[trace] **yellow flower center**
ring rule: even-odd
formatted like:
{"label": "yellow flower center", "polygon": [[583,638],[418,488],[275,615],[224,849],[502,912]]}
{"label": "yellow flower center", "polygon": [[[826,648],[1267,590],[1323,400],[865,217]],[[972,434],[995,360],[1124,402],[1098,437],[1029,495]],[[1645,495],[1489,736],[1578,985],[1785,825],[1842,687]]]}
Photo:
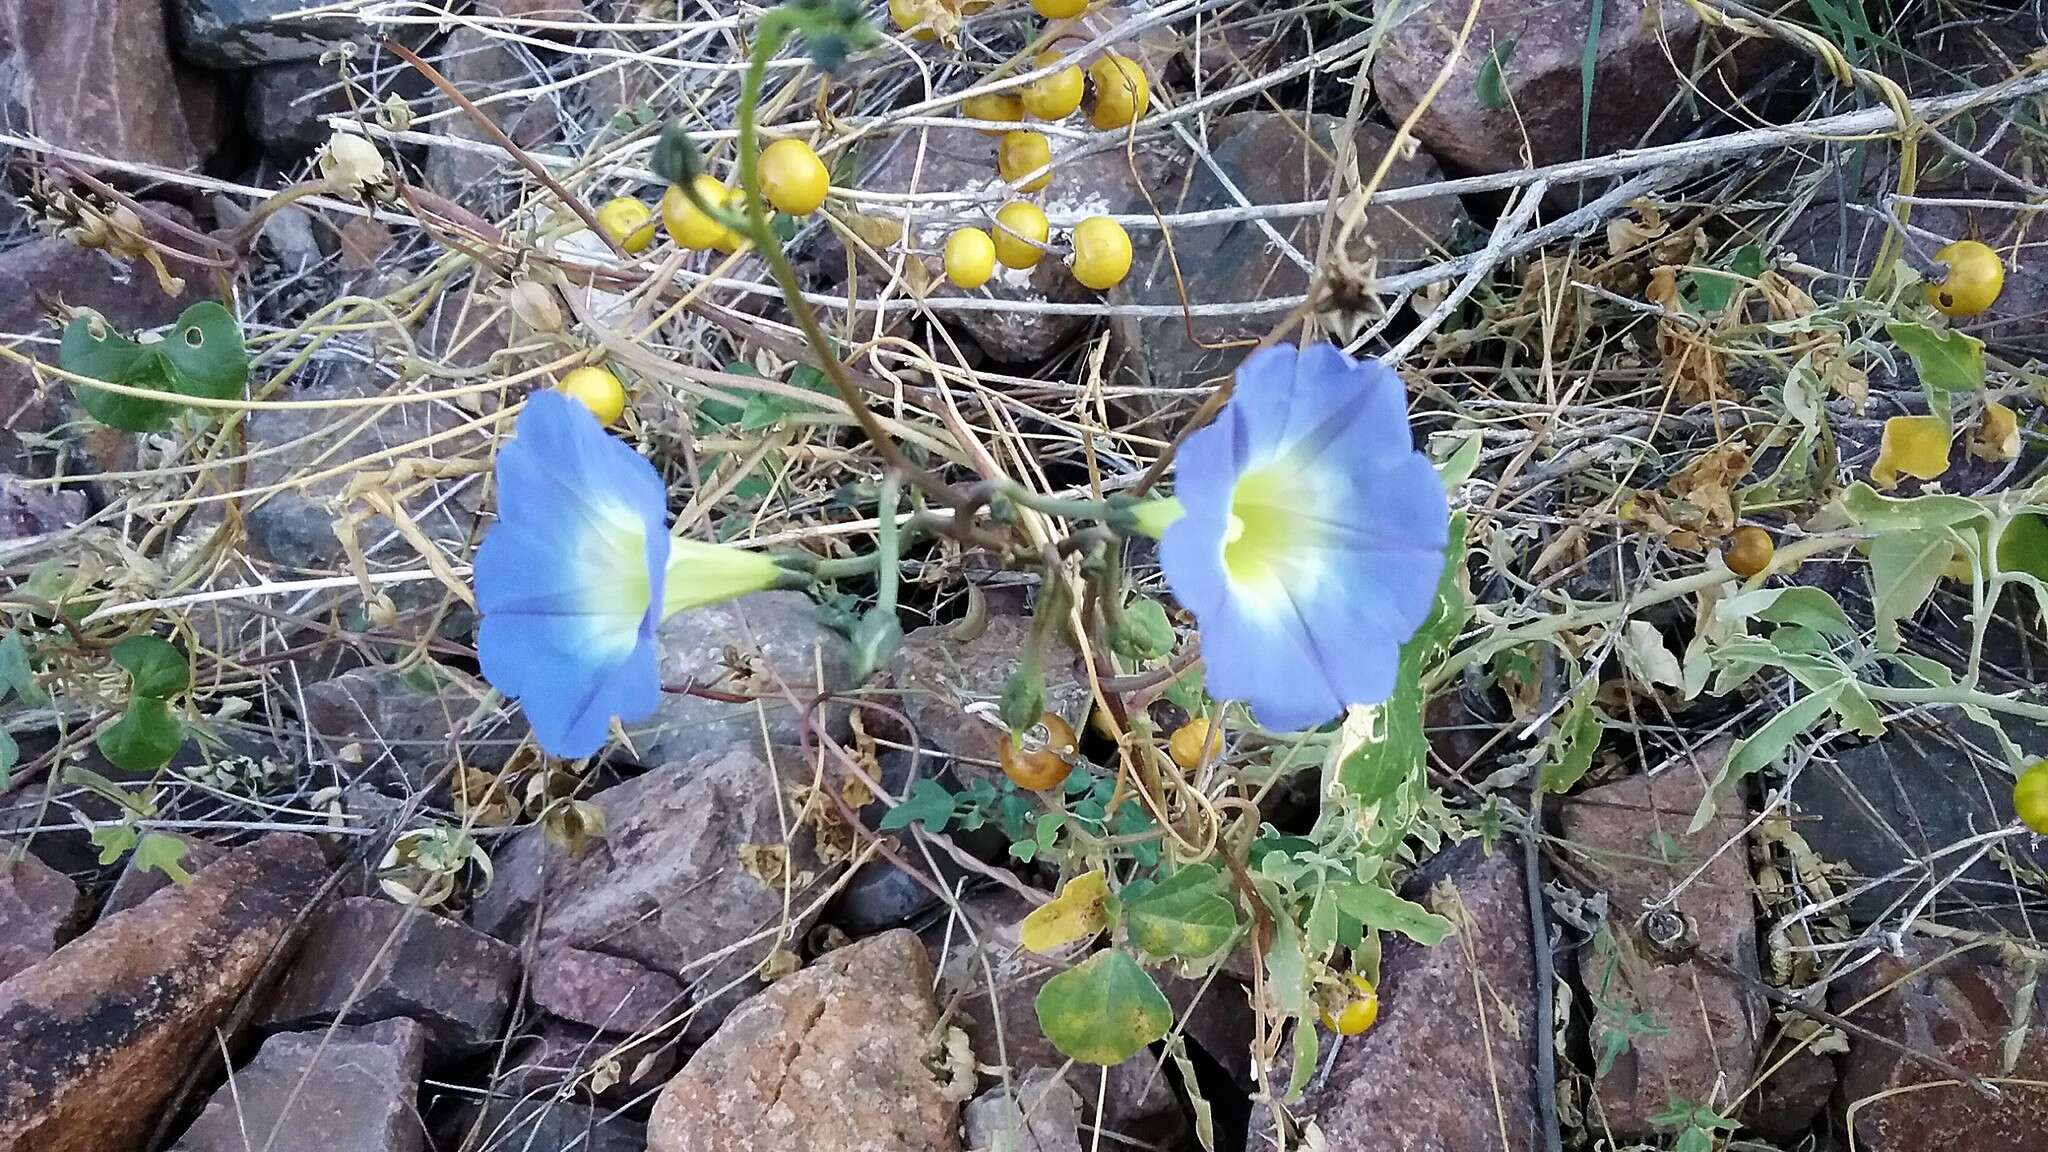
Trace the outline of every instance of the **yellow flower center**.
{"label": "yellow flower center", "polygon": [[1292,558],[1299,556],[1299,549],[1311,540],[1314,529],[1302,517],[1302,478],[1298,470],[1277,463],[1243,472],[1232,489],[1231,512],[1224,539],[1224,563],[1231,582],[1244,592],[1269,593],[1279,590]]}
{"label": "yellow flower center", "polygon": [[606,635],[614,644],[629,646],[636,641],[637,622],[646,614],[652,596],[646,561],[645,525],[626,508],[612,508],[592,518],[585,541],[584,568],[588,576],[589,611],[620,621],[615,635]]}

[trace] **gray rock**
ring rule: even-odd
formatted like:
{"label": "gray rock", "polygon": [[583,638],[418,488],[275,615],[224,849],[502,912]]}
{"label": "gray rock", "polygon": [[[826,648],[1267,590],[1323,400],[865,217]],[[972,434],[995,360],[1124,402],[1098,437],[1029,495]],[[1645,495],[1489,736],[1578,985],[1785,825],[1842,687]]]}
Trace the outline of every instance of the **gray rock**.
{"label": "gray rock", "polygon": [[904,926],[920,914],[937,905],[939,898],[921,882],[887,860],[878,859],[861,866],[836,898],[826,918],[856,938],[887,929]]}
{"label": "gray rock", "polygon": [[0,127],[18,132],[31,130],[56,145],[114,159],[196,169],[219,147],[229,129],[218,77],[179,66],[170,56],[163,5],[145,0],[64,0],[53,3],[11,3],[0,7]]}
{"label": "gray rock", "polygon": [[[1440,854],[1416,875],[1408,893],[1461,926],[1432,949],[1392,936],[1383,945],[1380,1019],[1368,1033],[1345,1041],[1330,1064],[1331,1037],[1325,1035],[1318,1067],[1326,1070],[1290,1114],[1318,1125],[1329,1148],[1396,1148],[1417,1152],[1504,1148],[1519,1152],[1540,1148],[1532,1095],[1533,1028],[1550,1026],[1537,1018],[1526,898],[1519,854],[1497,851],[1488,858],[1476,842]],[[1253,1115],[1249,1147],[1259,1151],[1276,1147],[1272,1114],[1261,1106]]]}
{"label": "gray rock", "polygon": [[519,973],[519,951],[457,922],[377,898],[351,897],[333,903],[309,932],[300,956],[258,1021],[269,1029],[297,1029],[340,1021],[353,1024],[403,1017],[418,1021],[429,1029],[431,1053],[436,1060],[477,1052],[497,1040],[510,1010]]}
{"label": "gray rock", "polygon": [[[1154,232],[1134,233],[1138,251],[1129,278],[1106,295],[1112,304],[1232,304],[1294,296],[1305,292],[1309,274],[1256,223],[1241,222],[1176,228],[1170,253]],[[1250,345],[1231,346],[1267,334],[1283,309],[1241,315],[1195,317],[1193,342],[1183,316],[1112,319],[1121,381],[1142,390],[1125,404],[1145,412],[1195,399],[1235,369]],[[1302,119],[1277,113],[1245,112],[1219,118],[1206,139],[1217,168],[1251,204],[1310,201],[1328,195],[1341,119],[1323,114]],[[1437,255],[1465,216],[1455,197],[1374,206],[1357,232],[1348,258],[1385,276],[1414,267]],[[1241,203],[1214,170],[1177,144],[1162,144],[1141,155],[1160,212],[1177,213],[1237,207]],[[1275,221],[1272,228],[1312,265],[1320,242],[1320,217]],[[1351,140],[1362,172],[1368,174],[1392,144],[1391,132],[1375,124],[1361,122]],[[1427,154],[1395,159],[1382,186],[1396,188],[1432,182],[1442,175]],[[1149,211],[1142,200],[1122,211]]]}
{"label": "gray rock", "polygon": [[[820,667],[827,693],[852,688],[849,646],[843,637],[819,621],[815,605],[799,591],[766,591],[681,613],[664,622],[658,634],[660,675],[665,685],[695,684],[717,690],[760,696],[756,701],[727,702],[676,692],[665,693],[656,715],[632,733],[645,764],[670,764],[737,747],[760,748],[763,712],[770,744],[799,745],[803,731],[802,708],[816,697]],[[834,730],[845,732],[844,712],[834,714]],[[784,689],[799,702],[794,708],[783,695]]]}
{"label": "gray rock", "polygon": [[966,1105],[963,1117],[965,1145],[972,1152],[1080,1152],[1081,1097],[1054,1069],[1038,1069],[1019,1077],[1013,1085],[989,1090]]}
{"label": "gray rock", "polygon": [[281,159],[300,159],[325,144],[331,133],[324,117],[351,112],[350,104],[335,67],[314,60],[261,66],[248,70],[243,105],[244,124],[268,152]]}
{"label": "gray rock", "polygon": [[[453,762],[459,745],[465,765],[486,769],[502,766],[525,731],[523,718],[503,723],[496,708],[477,715],[489,692],[480,682],[447,666],[424,664],[406,672],[385,664],[358,668],[304,689],[304,720],[320,751],[331,758],[348,745],[360,745],[362,761],[379,775],[394,777],[416,790],[423,790]],[[440,682],[440,691],[430,690],[427,682]]]}
{"label": "gray rock", "polygon": [[[1658,1131],[1652,1118],[1666,1110],[1671,1099],[1708,1100],[1726,1084],[1750,1083],[1765,1015],[1763,1000],[1750,986],[1692,959],[1667,964],[1643,943],[1631,924],[1639,909],[1663,897],[1712,857],[1674,905],[1690,926],[1691,951],[1758,978],[1757,940],[1747,854],[1739,849],[1748,810],[1732,800],[1722,801],[1715,819],[1694,836],[1685,831],[1709,783],[1727,757],[1731,742],[1724,739],[1702,748],[1695,763],[1682,762],[1653,777],[1640,775],[1582,793],[1564,808],[1564,830],[1577,861],[1607,897],[1612,914],[1604,941],[1580,948],[1580,977],[1597,1007],[1590,1028],[1595,1052],[1602,1050],[1604,1034],[1633,1014],[1645,1014],[1664,1030],[1661,1035],[1637,1035],[1597,1085],[1601,1122],[1620,1139],[1648,1139]],[[1719,852],[1732,839],[1738,848]]]}
{"label": "gray rock", "polygon": [[246,1152],[251,1148],[317,1148],[324,1152],[422,1152],[425,1139],[416,1104],[427,1044],[427,1031],[411,1020],[395,1019],[364,1026],[275,1035],[266,1040],[256,1056],[215,1093],[203,1112],[173,1147],[175,1152]]}
{"label": "gray rock", "polygon": [[164,890],[131,911],[107,920],[40,963],[0,984],[0,1152],[105,1152],[140,1147],[160,1108],[197,1061],[218,1050],[220,1029],[327,875],[319,850],[309,837],[273,834],[231,855],[186,885]]}
{"label": "gray rock", "polygon": [[[962,782],[982,779],[999,784],[1004,780],[997,757],[1004,732],[999,721],[966,711],[970,705],[997,703],[1029,640],[1031,619],[1021,616],[990,616],[982,632],[967,640],[958,639],[952,625],[929,626],[908,632],[891,678],[899,693],[899,705],[915,727],[914,735],[924,750],[941,754],[949,760],[922,766],[925,776],[944,766]],[[1057,714],[1079,733],[1092,701],[1088,688],[1074,673],[1072,649],[1057,643],[1046,659],[1046,710]]]}
{"label": "gray rock", "polygon": [[[1989,1101],[1948,1074],[1863,1039],[1852,1037],[1837,1098],[1860,1152],[1924,1152],[1931,1149],[1967,1149],[1971,1152],[2036,1152],[2042,1144],[2041,1117],[2048,1108],[2048,1036],[2037,1026],[2024,1031],[2006,1062],[2006,1043],[2019,1020],[2048,1017],[2048,987],[2002,964],[1995,948],[1963,948],[1946,941],[1915,941],[1901,958],[1881,955],[1831,988],[1831,1006],[1836,1012],[1892,1040],[1980,1077],[1997,1077],[2002,1100]],[[2025,1015],[2014,1015],[2023,993],[2032,997]]]}
{"label": "gray rock", "polygon": [[[474,924],[504,940],[524,940],[531,917],[544,908],[538,938],[622,956],[708,991],[722,988],[758,964],[779,942],[772,937],[746,946],[712,965],[698,962],[783,921],[786,897],[780,877],[772,885],[743,867],[742,850],[768,849],[755,871],[767,876],[774,865],[792,881],[788,907],[799,910],[829,873],[815,857],[811,831],[792,828],[788,858],[778,856],[785,834],[776,789],[810,782],[811,772],[800,756],[778,750],[778,772],[753,750],[736,749],[659,769],[593,796],[606,821],[605,839],[576,857],[549,843],[538,829],[521,834],[495,855],[496,880],[471,911]],[[707,1035],[731,1004],[701,1003],[689,1027]],[[807,923],[788,924],[789,940],[799,939]]]}
{"label": "gray rock", "polygon": [[171,7],[176,17],[178,52],[188,60],[214,68],[242,68],[315,58],[339,43],[369,35],[371,28],[355,19],[335,16],[306,19],[283,19],[310,6],[295,0],[173,0]]}
{"label": "gray rock", "polygon": [[15,856],[10,848],[0,858],[0,982],[46,959],[71,938],[80,924],[86,908],[76,883],[31,854]]}
{"label": "gray rock", "polygon": [[674,979],[630,959],[557,943],[541,950],[531,968],[528,991],[537,1006],[557,1017],[604,1032],[630,1034],[658,1028],[679,1013],[685,1001],[684,987]]}
{"label": "gray rock", "polygon": [[462,1146],[475,1149],[498,1149],[507,1152],[646,1152],[645,1126],[614,1111],[570,1102],[541,1099],[511,1100],[493,1097],[483,1109],[471,1109],[463,1128],[475,1134],[471,1143]]}
{"label": "gray rock", "polygon": [[494,1090],[514,1098],[595,1101],[601,1104],[624,1105],[643,1100],[649,1091],[671,1078],[680,1062],[678,1038],[672,1033],[657,1037],[633,1038],[605,1034],[561,1020],[543,1017],[512,1038],[503,1068],[493,1082]]}
{"label": "gray rock", "polygon": [[[554,102],[521,97],[511,102],[489,97],[534,84],[537,67],[528,49],[466,26],[456,28],[448,37],[436,64],[446,76],[482,108],[513,141],[523,148],[536,146],[557,130],[559,122]],[[426,184],[440,194],[482,211],[497,203],[501,193],[516,186],[523,174],[517,163],[465,114],[435,122],[434,132],[456,144],[430,146],[425,166]],[[480,150],[461,144],[481,144]]]}
{"label": "gray rock", "polygon": [[12,474],[0,472],[0,540],[14,541],[54,534],[83,520],[89,511],[84,493],[73,490],[55,490],[43,485],[31,484]]}

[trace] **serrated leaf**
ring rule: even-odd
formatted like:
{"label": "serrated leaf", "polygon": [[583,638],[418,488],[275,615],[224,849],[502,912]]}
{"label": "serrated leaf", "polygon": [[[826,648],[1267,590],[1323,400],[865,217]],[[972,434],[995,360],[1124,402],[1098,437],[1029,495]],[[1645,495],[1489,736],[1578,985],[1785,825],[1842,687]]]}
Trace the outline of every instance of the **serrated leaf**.
{"label": "serrated leaf", "polygon": [[1885,533],[1869,544],[1876,642],[1881,651],[1896,651],[1900,645],[1899,622],[1917,612],[1925,604],[1956,552],[1956,537],[1945,529]]}
{"label": "serrated leaf", "polygon": [[126,771],[138,774],[151,773],[164,766],[175,753],[182,740],[181,726],[164,701],[153,697],[138,696],[130,701],[127,709],[117,721],[100,732],[96,740],[99,749],[109,762]]}
{"label": "serrated leaf", "polygon": [[1109,950],[1095,954],[1081,964],[1046,981],[1035,999],[1035,1010],[1042,1032],[1062,1054],[1079,1062],[1107,1067],[1118,1065],[1167,1034],[1173,1023],[1172,1007],[1151,976],[1123,951]]}
{"label": "serrated leaf", "polygon": [[1185,866],[1157,885],[1123,900],[1124,923],[1131,942],[1151,957],[1202,960],[1217,954],[1236,937],[1239,925],[1234,906],[1226,896],[1223,875],[1215,865],[1204,863]]}
{"label": "serrated leaf", "polygon": [[159,638],[145,634],[128,637],[114,645],[111,653],[115,663],[128,672],[134,695],[166,699],[186,689],[190,682],[190,673],[185,655],[173,645]]}
{"label": "serrated leaf", "polygon": [[181,863],[188,849],[186,843],[173,836],[158,832],[147,832],[142,834],[135,846],[131,862],[133,866],[144,871],[158,871],[178,885],[189,884],[191,876]]}
{"label": "serrated leaf", "polygon": [[1453,927],[1449,920],[1378,885],[1360,884],[1338,884],[1329,889],[1341,910],[1371,929],[1398,932],[1425,946],[1435,946]]}
{"label": "serrated leaf", "polygon": [[182,394],[213,399],[232,399],[240,396],[249,374],[249,358],[234,314],[215,301],[199,301],[183,311],[169,333],[156,347],[172,389]]}
{"label": "serrated leaf", "polygon": [[1026,916],[1020,928],[1020,943],[1029,950],[1043,954],[1050,953],[1101,932],[1108,924],[1107,906],[1109,891],[1105,872],[1097,869],[1070,879],[1052,901],[1035,909]]}
{"label": "serrated leaf", "polygon": [[100,824],[91,829],[90,842],[99,849],[98,863],[104,866],[116,863],[133,848],[137,840],[137,830],[130,824],[123,822]]}

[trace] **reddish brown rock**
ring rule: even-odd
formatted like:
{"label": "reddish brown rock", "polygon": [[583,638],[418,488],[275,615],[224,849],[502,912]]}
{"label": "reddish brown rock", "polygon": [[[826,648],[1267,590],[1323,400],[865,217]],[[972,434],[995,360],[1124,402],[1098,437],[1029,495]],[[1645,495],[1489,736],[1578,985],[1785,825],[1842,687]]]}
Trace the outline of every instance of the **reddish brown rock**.
{"label": "reddish brown rock", "polygon": [[280,1034],[265,1041],[257,1055],[214,1095],[200,1116],[174,1146],[174,1152],[247,1152],[268,1146],[278,1152],[302,1148],[330,1152],[420,1152],[424,1147],[423,1127],[416,1108],[427,1040],[426,1029],[403,1018],[359,1027]]}
{"label": "reddish brown rock", "polygon": [[[100,918],[105,919],[139,905],[150,896],[172,883],[171,879],[161,871],[136,867],[132,857],[126,863],[101,908]],[[188,872],[195,874],[227,855],[227,850],[196,838],[169,833],[186,844],[186,852],[180,863]]]}
{"label": "reddish brown rock", "polygon": [[940,1015],[931,993],[933,973],[922,943],[909,931],[894,931],[836,951],[743,1004],[662,1092],[650,1117],[648,1152],[711,1152],[742,1148],[755,1152],[863,1152],[880,1149],[926,1152],[959,1152],[959,1094],[951,1093],[932,1070],[943,1063]]}
{"label": "reddish brown rock", "polygon": [[431,1053],[437,1060],[480,1050],[498,1039],[513,998],[520,965],[517,950],[457,922],[374,897],[349,897],[336,902],[307,936],[300,959],[278,989],[260,1022],[268,1028],[302,1028],[341,1020],[352,1025],[403,1016],[417,1020],[429,1029]]}
{"label": "reddish brown rock", "polygon": [[228,130],[217,77],[174,65],[169,49],[161,0],[63,0],[57,3],[0,4],[0,110],[12,105],[13,116],[0,115],[18,128],[24,119],[53,144],[118,160],[147,162],[174,168],[196,168],[221,142]]}
{"label": "reddish brown rock", "polygon": [[534,962],[529,979],[529,992],[536,1005],[559,1018],[607,1032],[629,1034],[657,1028],[679,1014],[686,995],[679,981],[625,958],[559,944],[544,949]]}
{"label": "reddish brown rock", "polygon": [[[1644,908],[1661,899],[1712,857],[1672,906],[1688,923],[1687,949],[1754,977],[1760,974],[1747,853],[1739,842],[1748,813],[1736,798],[1723,797],[1716,818],[1694,836],[1685,833],[1708,783],[1727,756],[1732,742],[1723,739],[1701,749],[1696,762],[1681,761],[1655,776],[1636,776],[1582,794],[1564,808],[1564,831],[1578,863],[1608,896],[1610,934],[1580,949],[1579,973],[1598,1009],[1591,1026],[1594,1051],[1602,1050],[1604,1033],[1634,1014],[1646,1015],[1664,1030],[1662,1035],[1637,1034],[1598,1085],[1599,1122],[1621,1139],[1650,1138],[1658,1129],[1652,1121],[1674,1098],[1702,1102],[1750,1083],[1765,1011],[1761,997],[1745,984],[1696,961],[1668,962],[1642,941],[1633,924]],[[1733,839],[1736,847],[1716,853]]]}
{"label": "reddish brown rock", "polygon": [[1946,1074],[1889,1049],[1852,1036],[1836,1101],[1848,1113],[1858,1152],[2038,1152],[2043,1146],[2043,1120],[2048,1108],[2048,1038],[2038,1023],[2048,1017],[2048,983],[2032,988],[2031,1021],[2010,1071],[2001,1071],[2004,1043],[2015,1024],[2014,1009],[2024,977],[2002,965],[1993,948],[1962,951],[1942,942],[1917,942],[1904,957],[1881,956],[1832,987],[1832,1010],[1880,1034],[1977,1076],[1998,1078],[2002,1100],[1993,1103]]}
{"label": "reddish brown rock", "polygon": [[0,1152],[131,1152],[140,1145],[159,1108],[197,1058],[217,1046],[216,1031],[318,888],[327,871],[317,845],[307,837],[274,834],[234,853],[186,885],[165,890],[128,912],[105,921],[40,964],[0,984]]}
{"label": "reddish brown rock", "polygon": [[84,913],[84,903],[75,882],[31,854],[23,853],[18,859],[0,855],[0,980],[5,980],[50,956],[73,935]]}
{"label": "reddish brown rock", "polygon": [[[1487,857],[1476,842],[1442,853],[1417,874],[1407,893],[1453,921],[1455,931],[1432,949],[1395,935],[1386,939],[1382,961],[1381,1012],[1377,1024],[1362,1036],[1344,1041],[1332,1064],[1327,1034],[1318,1068],[1328,1068],[1290,1114],[1317,1124],[1329,1149],[1385,1149],[1415,1152],[1530,1152],[1541,1147],[1532,1099],[1533,1028],[1548,1026],[1537,1018],[1527,902],[1519,853],[1498,851]],[[1274,1149],[1274,1119],[1262,1108],[1253,1115],[1249,1148]]]}

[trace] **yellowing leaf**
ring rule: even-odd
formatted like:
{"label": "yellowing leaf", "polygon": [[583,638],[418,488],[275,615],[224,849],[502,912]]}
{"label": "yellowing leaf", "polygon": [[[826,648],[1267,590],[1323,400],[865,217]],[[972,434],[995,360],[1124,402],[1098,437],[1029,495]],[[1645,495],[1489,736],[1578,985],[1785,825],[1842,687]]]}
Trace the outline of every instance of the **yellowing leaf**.
{"label": "yellowing leaf", "polygon": [[1109,892],[1105,874],[1099,869],[1074,878],[1065,885],[1053,901],[1031,912],[1020,926],[1020,941],[1024,947],[1038,953],[1049,953],[1100,932],[1108,923],[1105,907]]}
{"label": "yellowing leaf", "polygon": [[1989,402],[1974,430],[1967,446],[1970,455],[1978,459],[1993,462],[2010,461],[2019,455],[2020,440],[2015,413],[2008,406],[1995,402]]}
{"label": "yellowing leaf", "polygon": [[1949,431],[1946,422],[1935,416],[1902,416],[1887,419],[1882,432],[1879,453],[1871,471],[1871,479],[1879,488],[1890,489],[1897,486],[1902,475],[1928,481],[1942,476],[1950,468]]}

